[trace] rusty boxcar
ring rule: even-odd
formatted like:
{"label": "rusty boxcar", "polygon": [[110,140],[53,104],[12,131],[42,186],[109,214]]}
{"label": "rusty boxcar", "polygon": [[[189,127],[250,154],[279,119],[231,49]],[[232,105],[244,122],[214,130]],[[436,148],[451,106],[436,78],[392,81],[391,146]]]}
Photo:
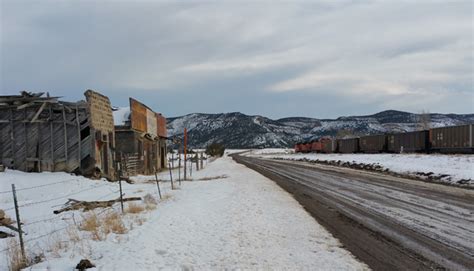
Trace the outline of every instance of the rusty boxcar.
{"label": "rusty boxcar", "polygon": [[425,130],[423,131],[419,131],[391,134],[387,136],[387,148],[388,152],[398,153],[407,152],[427,152],[429,147],[429,131]]}
{"label": "rusty boxcar", "polygon": [[337,143],[335,139],[327,138],[323,138],[320,140],[322,147],[322,152],[325,153],[332,153],[336,151]]}
{"label": "rusty boxcar", "polygon": [[295,151],[295,153],[300,153],[301,151],[301,143],[296,143],[294,147]]}
{"label": "rusty boxcar", "polygon": [[337,141],[338,147],[338,152],[343,153],[355,153],[359,151],[359,138],[349,138],[347,139],[340,139]]}
{"label": "rusty boxcar", "polygon": [[448,153],[474,153],[473,138],[473,124],[466,125],[454,126],[448,127],[434,128],[430,130],[430,135],[429,135],[431,146],[431,151],[437,152]]}
{"label": "rusty boxcar", "polygon": [[311,151],[314,152],[321,152],[322,150],[322,145],[320,141],[316,140],[311,143]]}
{"label": "rusty boxcar", "polygon": [[386,152],[387,148],[387,136],[383,134],[384,135],[373,135],[360,137],[359,146],[361,152],[368,153],[373,153]]}

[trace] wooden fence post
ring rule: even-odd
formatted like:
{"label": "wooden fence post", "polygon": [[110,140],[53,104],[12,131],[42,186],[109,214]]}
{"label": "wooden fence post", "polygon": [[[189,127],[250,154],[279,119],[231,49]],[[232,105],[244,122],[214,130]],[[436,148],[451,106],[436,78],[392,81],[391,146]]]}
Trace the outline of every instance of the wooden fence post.
{"label": "wooden fence post", "polygon": [[22,259],[25,263],[26,262],[25,251],[24,247],[23,236],[22,237],[23,232],[21,226],[21,222],[20,217],[18,204],[15,186],[14,184],[11,184],[12,188],[13,196],[14,200],[14,204],[16,216],[18,230],[20,245],[22,257]]}

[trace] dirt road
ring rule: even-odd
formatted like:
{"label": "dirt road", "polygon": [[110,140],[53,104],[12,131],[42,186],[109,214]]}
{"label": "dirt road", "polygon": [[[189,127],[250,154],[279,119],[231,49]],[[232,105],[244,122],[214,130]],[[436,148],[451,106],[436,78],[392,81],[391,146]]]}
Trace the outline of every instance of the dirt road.
{"label": "dirt road", "polygon": [[474,270],[474,191],[398,178],[377,174],[299,162],[281,161],[240,156],[235,155],[235,160],[257,171],[273,180],[295,197],[319,223],[326,227],[331,233],[341,241],[346,248],[372,268],[378,270],[395,270],[436,269],[443,268],[459,270]]}

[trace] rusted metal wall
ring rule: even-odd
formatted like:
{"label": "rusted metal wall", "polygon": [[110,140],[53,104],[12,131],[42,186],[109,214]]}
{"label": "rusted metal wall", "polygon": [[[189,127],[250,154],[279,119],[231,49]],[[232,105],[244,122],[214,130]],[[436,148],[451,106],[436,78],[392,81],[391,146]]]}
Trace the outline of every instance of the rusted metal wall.
{"label": "rusted metal wall", "polygon": [[146,133],[147,131],[147,107],[132,98],[130,98],[130,112],[131,128],[137,131]]}
{"label": "rusted metal wall", "polygon": [[166,119],[165,117],[158,113],[156,113],[157,126],[158,132],[158,136],[163,137],[167,137]]}
{"label": "rusted metal wall", "polygon": [[432,149],[436,150],[447,151],[447,152],[452,151],[456,152],[464,149],[468,150],[474,148],[473,143],[473,123],[468,125],[455,126],[449,127],[435,128],[431,129],[430,140]]}
{"label": "rusted metal wall", "polygon": [[[139,132],[147,133],[153,137],[159,136],[160,122],[163,121],[157,119],[158,114],[154,112],[149,108],[145,105],[137,101],[130,97],[131,119],[131,128]],[[166,130],[163,132],[166,133]],[[166,123],[166,119],[164,122]]]}
{"label": "rusted metal wall", "polygon": [[382,152],[386,151],[387,145],[387,139],[386,135],[373,135],[371,136],[366,136],[360,137],[360,151],[368,153],[373,153]]}
{"label": "rusted metal wall", "polygon": [[338,152],[343,153],[355,153],[359,151],[359,138],[350,138],[348,139],[340,139],[337,141],[338,145]]}
{"label": "rusted metal wall", "polygon": [[400,133],[389,135],[387,137],[387,151],[397,153],[404,152],[423,152],[428,151],[429,143],[429,131],[416,131],[412,132]]}

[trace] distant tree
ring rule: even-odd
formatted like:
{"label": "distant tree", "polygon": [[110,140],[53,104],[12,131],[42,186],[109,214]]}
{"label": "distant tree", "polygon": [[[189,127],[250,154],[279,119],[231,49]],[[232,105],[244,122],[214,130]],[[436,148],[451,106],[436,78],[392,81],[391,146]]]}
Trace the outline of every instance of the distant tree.
{"label": "distant tree", "polygon": [[215,142],[207,146],[205,153],[210,156],[220,157],[223,156],[225,150],[225,146],[222,144]]}
{"label": "distant tree", "polygon": [[431,119],[429,111],[422,110],[417,116],[417,129],[420,130],[429,130],[431,127]]}

